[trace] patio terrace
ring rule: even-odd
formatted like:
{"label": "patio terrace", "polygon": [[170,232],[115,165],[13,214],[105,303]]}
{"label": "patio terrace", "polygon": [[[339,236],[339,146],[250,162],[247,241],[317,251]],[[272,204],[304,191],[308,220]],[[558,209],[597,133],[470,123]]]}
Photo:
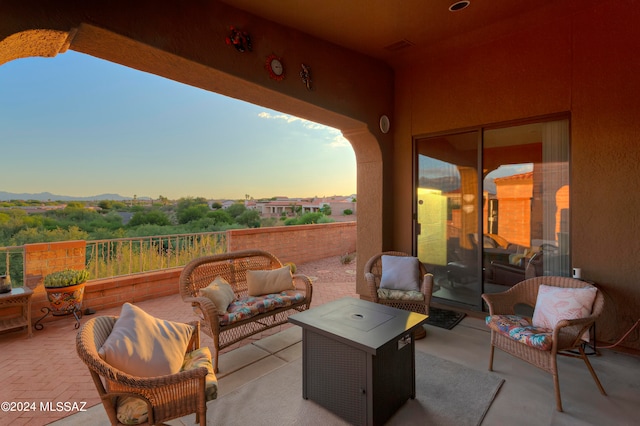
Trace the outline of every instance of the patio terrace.
{"label": "patio terrace", "polygon": [[[565,413],[555,412],[552,380],[550,376],[525,363],[496,350],[495,371],[505,382],[484,419],[482,425],[587,425],[606,424],[629,425],[636,423],[637,406],[640,401],[640,358],[606,349],[600,349],[601,356],[594,356],[591,360],[607,392],[607,397],[601,396],[581,360],[560,358],[560,379]],[[30,339],[21,331],[0,335],[4,362],[0,371],[0,401],[42,402],[86,402],[87,411],[78,413],[62,412],[0,412],[0,423],[16,425],[108,425],[108,421],[86,367],[76,356],[74,320],[70,318],[48,323]],[[219,398],[245,384],[299,358],[301,354],[301,331],[297,326],[287,325],[243,342],[222,352],[220,359]],[[489,334],[481,318],[468,316],[451,331],[427,325],[427,338],[417,341],[417,349],[481,371],[486,371],[489,351]],[[342,265],[337,256],[298,265],[299,271],[314,278],[314,306],[347,296],[355,297],[355,264]],[[194,318],[192,311],[176,294],[140,302],[139,306],[154,316],[177,321],[188,321]],[[176,425],[191,425],[195,420],[193,415],[170,422]],[[119,307],[102,310],[96,315],[118,315]],[[203,335],[201,345],[211,345],[210,337]],[[313,419],[301,419],[302,424],[313,424]],[[417,418],[415,424],[423,424]]]}

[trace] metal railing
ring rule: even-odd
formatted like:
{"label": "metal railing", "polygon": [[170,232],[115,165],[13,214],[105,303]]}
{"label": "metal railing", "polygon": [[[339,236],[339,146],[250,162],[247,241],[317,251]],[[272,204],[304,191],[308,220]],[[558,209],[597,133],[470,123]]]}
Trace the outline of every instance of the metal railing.
{"label": "metal railing", "polygon": [[223,253],[227,251],[227,232],[212,232],[210,233],[201,233],[143,237],[86,241],[86,265],[92,279],[106,278],[155,271],[184,266],[192,259],[211,254]]}
{"label": "metal railing", "polygon": [[10,279],[12,286],[17,287],[23,286],[24,282],[25,270],[24,254],[25,250],[24,246],[6,246],[4,247],[0,247],[0,275],[7,275]]}

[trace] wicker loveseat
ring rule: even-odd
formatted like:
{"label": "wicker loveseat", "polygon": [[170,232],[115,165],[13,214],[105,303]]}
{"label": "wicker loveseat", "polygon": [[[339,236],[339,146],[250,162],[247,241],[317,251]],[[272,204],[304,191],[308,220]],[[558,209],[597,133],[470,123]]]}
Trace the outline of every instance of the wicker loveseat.
{"label": "wicker loveseat", "polygon": [[[290,288],[267,294],[253,295],[249,283],[256,275],[271,271],[278,274],[285,267],[273,254],[260,250],[246,250],[208,256],[196,259],[185,266],[179,280],[180,293],[183,300],[191,305],[200,317],[202,330],[213,339],[215,352],[213,359],[214,370],[218,372],[218,363],[219,351],[250,336],[279,325],[287,323],[290,314],[307,310],[310,306],[312,298],[312,283],[306,275],[288,273]],[[205,290],[219,280],[229,284],[233,292],[232,299],[228,306],[218,306],[207,296]]]}

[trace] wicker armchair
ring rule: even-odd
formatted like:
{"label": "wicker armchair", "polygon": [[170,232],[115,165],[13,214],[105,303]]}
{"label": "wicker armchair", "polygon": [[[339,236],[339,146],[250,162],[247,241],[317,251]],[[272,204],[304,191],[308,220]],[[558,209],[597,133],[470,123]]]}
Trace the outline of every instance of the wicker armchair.
{"label": "wicker armchair", "polygon": [[[401,309],[428,315],[433,286],[433,275],[428,273],[422,262],[418,262],[419,272],[419,276],[422,280],[420,286],[420,293],[422,293],[420,300],[407,299],[401,298],[384,298],[384,292],[380,292],[380,284],[383,272],[382,269],[382,255],[407,257],[411,255],[406,253],[395,251],[387,251],[375,255],[365,264],[364,271],[371,301]],[[416,334],[415,338],[418,339],[424,338],[427,334],[423,326]]]}
{"label": "wicker armchair", "polygon": [[[139,377],[130,375],[109,365],[98,355],[98,351],[109,336],[118,317],[112,316],[100,316],[89,320],[80,329],[76,338],[76,347],[78,355],[88,367],[110,421],[112,425],[120,425],[117,415],[116,406],[118,398],[129,396],[139,398],[147,403],[148,423],[143,424],[160,424],[169,420],[196,413],[196,423],[206,424],[205,378],[208,372],[206,368],[202,367],[169,375],[154,377]],[[199,348],[199,322],[190,322],[194,330],[187,348],[187,353]]]}
{"label": "wicker armchair", "polygon": [[[483,294],[482,297],[488,306],[490,316],[486,319],[491,331],[491,345],[489,365],[489,370],[493,371],[494,350],[496,347],[549,373],[553,376],[557,410],[562,412],[562,407],[558,376],[557,355],[563,355],[582,359],[586,365],[601,393],[607,395],[584,351],[582,337],[589,330],[603,310],[604,298],[601,291],[597,291],[590,315],[584,318],[559,321],[553,330],[540,329],[529,326],[521,327],[526,324],[517,324],[518,330],[512,327],[513,334],[498,330],[499,326],[503,326],[505,322],[524,320],[530,323],[530,318],[515,314],[516,306],[525,305],[535,309],[539,287],[543,285],[567,288],[582,288],[591,286],[585,282],[571,278],[548,276],[527,279],[515,285],[505,292],[493,294]],[[551,338],[551,344],[549,349],[541,349],[528,344],[515,340],[514,336],[522,338],[527,333],[533,333],[528,338]]]}

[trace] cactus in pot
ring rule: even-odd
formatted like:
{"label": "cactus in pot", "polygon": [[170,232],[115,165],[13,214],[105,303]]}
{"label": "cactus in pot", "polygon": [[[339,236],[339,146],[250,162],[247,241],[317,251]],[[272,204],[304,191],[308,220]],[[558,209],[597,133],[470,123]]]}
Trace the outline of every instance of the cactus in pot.
{"label": "cactus in pot", "polygon": [[89,277],[89,272],[85,269],[77,270],[68,269],[47,274],[44,279],[44,285],[53,315],[64,315],[81,311],[83,297],[85,284]]}
{"label": "cactus in pot", "polygon": [[89,279],[89,272],[85,269],[77,270],[68,269],[60,271],[54,272],[44,277],[44,288],[58,288],[72,286],[84,283]]}

